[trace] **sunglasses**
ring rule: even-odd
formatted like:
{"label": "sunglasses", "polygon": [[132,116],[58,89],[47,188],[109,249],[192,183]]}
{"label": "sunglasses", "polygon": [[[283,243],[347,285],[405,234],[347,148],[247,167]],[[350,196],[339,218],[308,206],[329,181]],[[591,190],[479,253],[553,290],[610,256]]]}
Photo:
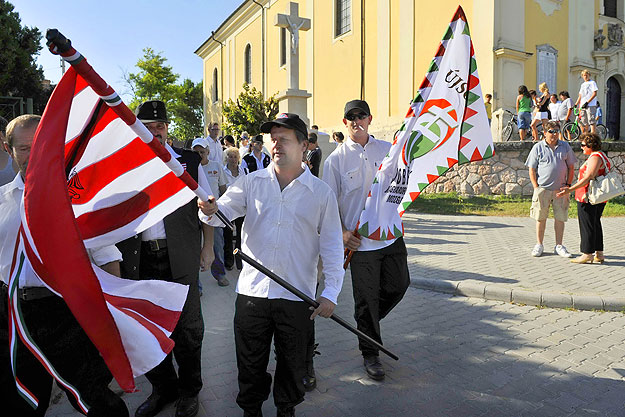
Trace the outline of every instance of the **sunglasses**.
{"label": "sunglasses", "polygon": [[587,147],[589,146],[585,143],[581,143],[580,146],[583,147]]}
{"label": "sunglasses", "polygon": [[363,113],[360,113],[356,114],[349,114],[345,116],[345,119],[349,121],[353,121],[357,119],[359,120],[363,120],[369,117],[369,115]]}
{"label": "sunglasses", "polygon": [[547,132],[551,134],[555,134],[558,133],[558,130],[553,129],[549,129]]}

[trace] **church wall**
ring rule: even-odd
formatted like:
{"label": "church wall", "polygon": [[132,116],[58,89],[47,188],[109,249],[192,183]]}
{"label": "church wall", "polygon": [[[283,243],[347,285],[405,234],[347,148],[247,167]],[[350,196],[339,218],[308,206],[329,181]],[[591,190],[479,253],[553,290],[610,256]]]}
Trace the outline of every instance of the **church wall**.
{"label": "church wall", "polygon": [[251,74],[251,85],[260,91],[262,88],[262,57],[261,28],[262,20],[259,16],[247,25],[239,32],[234,36],[232,48],[234,52],[233,59],[230,63],[233,67],[229,70],[234,73],[233,87],[231,98],[237,97],[243,90],[242,86],[245,80],[245,49],[248,44],[251,46],[252,57]]}
{"label": "church wall", "polygon": [[[568,47],[569,15],[568,2],[557,2],[560,8],[550,8],[546,5],[541,6],[536,0],[525,0],[525,51],[533,53],[525,63],[525,85],[530,89],[534,89],[538,92],[538,85],[546,80],[538,79],[537,62],[537,46],[547,44],[557,50],[557,58],[556,85],[548,85],[550,92],[555,93],[564,90],[569,90],[570,94],[568,75],[569,70]],[[549,4],[547,0],[541,1]]]}

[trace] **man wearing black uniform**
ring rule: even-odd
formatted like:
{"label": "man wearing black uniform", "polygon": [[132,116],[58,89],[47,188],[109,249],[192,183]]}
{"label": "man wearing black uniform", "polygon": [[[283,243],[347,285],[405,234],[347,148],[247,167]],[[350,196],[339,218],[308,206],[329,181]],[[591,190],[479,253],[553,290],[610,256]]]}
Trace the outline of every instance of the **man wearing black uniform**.
{"label": "man wearing black uniform", "polygon": [[306,157],[307,163],[311,172],[314,176],[319,177],[319,171],[322,158],[322,153],[321,149],[318,145],[318,138],[316,133],[312,132],[308,134],[308,142],[309,142],[307,155]]}
{"label": "man wearing black uniform", "polygon": [[[152,394],[136,411],[135,416],[140,417],[156,416],[167,404],[177,399],[176,417],[195,416],[199,409],[197,396],[202,387],[201,370],[201,350],[204,327],[201,312],[198,278],[200,265],[203,269],[211,265],[213,254],[212,243],[212,229],[199,223],[196,200],[192,200],[140,234],[117,244],[123,255],[123,261],[121,265],[122,277],[134,279],[156,279],[189,285],[189,292],[178,323],[171,337],[175,343],[173,351],[178,367],[178,375],[174,369],[171,353],[157,366],[146,374],[153,387]],[[168,121],[165,105],[162,101],[146,101],[137,108],[137,117],[185,168],[203,189],[209,189],[204,172],[199,168],[200,158],[197,153],[179,148],[172,148],[166,145]],[[201,248],[201,232],[204,232],[204,244]]]}
{"label": "man wearing black uniform", "polygon": [[241,167],[246,174],[253,172],[257,170],[266,168],[270,164],[271,160],[270,156],[263,152],[263,135],[256,135],[252,140],[250,147],[250,152],[244,156],[241,163]]}

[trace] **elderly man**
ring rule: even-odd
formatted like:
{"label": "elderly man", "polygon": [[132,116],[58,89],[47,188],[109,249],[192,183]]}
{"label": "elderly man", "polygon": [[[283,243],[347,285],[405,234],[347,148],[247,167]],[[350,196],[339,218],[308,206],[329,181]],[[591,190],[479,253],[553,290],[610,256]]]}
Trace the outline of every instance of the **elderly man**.
{"label": "elderly man", "polygon": [[[342,243],[336,198],[329,187],[310,173],[301,162],[308,144],[306,125],[296,114],[281,113],[276,120],[261,125],[261,131],[271,134],[271,151],[273,163],[266,169],[261,169],[243,177],[230,186],[218,202],[201,202],[200,206],[206,215],[213,215],[219,208],[227,218],[232,219],[245,215],[242,233],[242,251],[272,270],[313,299],[317,282],[317,264],[321,256],[326,287],[317,300],[321,305],[311,314],[308,305],[249,265],[245,264],[238,280],[234,324],[239,386],[237,402],[247,417],[262,416],[261,407],[271,391],[271,375],[266,371],[273,337],[276,354],[276,367],[273,391],[278,416],[293,416],[295,406],[304,400],[304,382],[306,347],[314,316],[330,317],[333,311],[343,282],[342,255]],[[206,218],[213,225],[221,223],[214,218]]]}
{"label": "elderly man", "polygon": [[[355,316],[358,329],[381,343],[380,322],[402,299],[410,283],[407,261],[407,251],[402,238],[378,241],[354,235],[354,232],[375,174],[391,146],[389,142],[376,139],[367,132],[373,119],[367,102],[360,100],[352,100],[345,104],[343,121],[348,131],[349,138],[329,156],[324,163],[323,180],[328,183],[337,196],[341,220],[344,246],[354,252],[351,262],[351,270],[355,308]],[[379,359],[379,352],[377,348],[363,340],[359,340],[359,348],[362,354],[365,370],[371,379],[380,380],[385,379],[385,370]]]}
{"label": "elderly man", "polygon": [[[12,120],[8,125],[5,148],[17,163],[19,171],[12,182],[0,187],[0,379],[3,416],[43,416],[48,408],[52,385],[52,377],[24,345],[18,341],[16,358],[10,358],[8,321],[7,288],[17,234],[21,223],[20,208],[31,147],[41,116],[23,115]],[[89,407],[89,416],[128,416],[128,411],[124,402],[107,387],[112,376],[98,351],[80,326],[63,300],[47,289],[31,269],[26,268],[19,282],[20,308],[27,327],[34,341],[61,376],[78,390]],[[88,251],[92,261],[111,274],[119,275],[119,262],[121,255],[113,245]],[[11,369],[12,359],[16,363],[18,376],[23,385],[40,401],[36,411],[18,394]],[[70,402],[77,408],[77,403],[71,393],[67,391]]]}
{"label": "elderly man", "polygon": [[[122,251],[124,259],[121,265],[123,277],[135,279],[157,279],[189,285],[188,295],[177,325],[171,336],[175,343],[173,351],[156,367],[145,375],[152,385],[152,393],[136,411],[135,417],[145,417],[156,416],[167,404],[177,400],[176,417],[194,417],[199,409],[198,394],[202,387],[201,368],[201,350],[204,328],[201,312],[198,279],[200,265],[204,271],[213,261],[213,241],[212,228],[199,222],[196,201],[191,201],[141,233],[118,244],[118,248]],[[162,101],[146,101],[137,108],[137,117],[171,154],[181,162],[189,174],[206,190],[211,189],[200,165],[201,158],[196,152],[172,147],[166,144],[169,123],[165,105]],[[178,365],[178,373],[173,366],[172,355]],[[204,243],[200,247],[202,231],[204,235]]]}
{"label": "elderly man", "polygon": [[555,196],[563,186],[570,186],[574,175],[574,167],[576,159],[570,145],[566,142],[558,139],[559,131],[557,122],[550,121],[546,123],[545,139],[535,144],[529,154],[525,164],[529,169],[529,175],[534,189],[530,217],[536,220],[536,234],[537,242],[531,253],[535,258],[541,256],[544,250],[543,241],[550,204],[553,208],[556,245],[553,252],[568,259],[572,256],[562,244],[565,223],[568,218],[569,199],[568,195],[561,197]]}

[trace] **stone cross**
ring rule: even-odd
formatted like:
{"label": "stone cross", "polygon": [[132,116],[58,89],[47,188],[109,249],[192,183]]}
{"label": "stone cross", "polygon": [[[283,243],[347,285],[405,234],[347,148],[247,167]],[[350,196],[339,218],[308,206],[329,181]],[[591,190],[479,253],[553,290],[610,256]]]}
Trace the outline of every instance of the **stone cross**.
{"label": "stone cross", "polygon": [[298,9],[299,7],[298,3],[290,2],[287,11],[288,14],[277,14],[275,20],[275,26],[285,28],[290,32],[291,38],[291,45],[289,57],[287,61],[287,75],[289,79],[289,88],[293,90],[299,90],[299,52],[298,48],[299,44],[299,30],[307,31],[311,28],[310,19],[299,17]]}

